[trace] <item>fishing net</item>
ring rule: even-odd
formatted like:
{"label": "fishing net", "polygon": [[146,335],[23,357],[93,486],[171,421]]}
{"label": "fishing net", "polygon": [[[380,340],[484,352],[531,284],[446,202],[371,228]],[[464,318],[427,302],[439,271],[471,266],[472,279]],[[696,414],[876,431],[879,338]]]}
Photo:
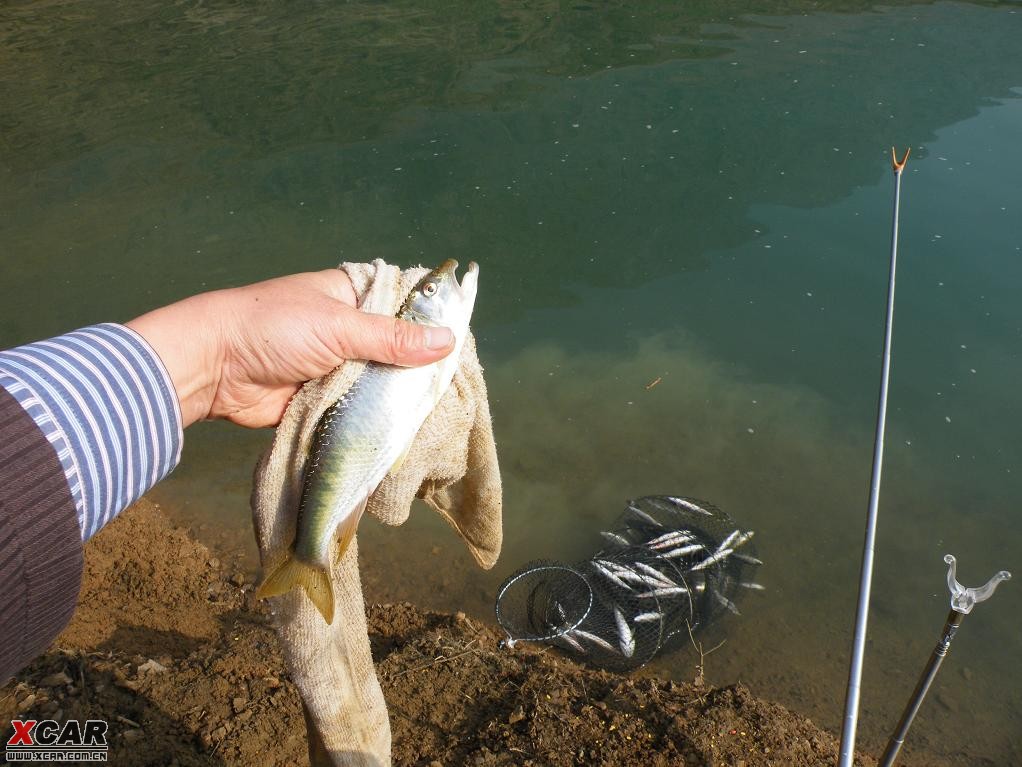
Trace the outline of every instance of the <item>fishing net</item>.
{"label": "fishing net", "polygon": [[673,651],[689,640],[689,633],[704,627],[724,613],[738,613],[736,601],[742,591],[763,589],[751,579],[760,562],[751,541],[754,532],[741,530],[727,514],[705,501],[679,496],[648,496],[629,502],[612,529],[601,532],[603,546],[589,558],[572,565],[548,561],[531,561],[513,574],[500,586],[496,602],[496,619],[508,635],[508,645],[521,640],[546,642],[596,666],[614,670],[629,670],[643,666],[660,653]]}

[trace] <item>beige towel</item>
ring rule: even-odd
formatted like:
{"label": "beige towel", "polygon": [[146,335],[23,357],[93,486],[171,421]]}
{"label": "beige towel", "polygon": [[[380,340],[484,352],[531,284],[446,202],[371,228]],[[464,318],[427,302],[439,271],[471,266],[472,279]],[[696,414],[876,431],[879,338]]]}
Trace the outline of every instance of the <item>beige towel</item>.
{"label": "beige towel", "polygon": [[[372,662],[357,560],[357,540],[333,566],[335,618],[329,626],[300,588],[270,600],[288,668],[305,704],[312,765],[390,766],[391,738],[386,706]],[[421,497],[453,526],[482,568],[493,567],[501,547],[501,484],[485,386],[472,335],[466,339],[453,383],[420,430],[400,471],[387,477],[369,500],[367,511],[386,524],[399,525],[407,519],[414,496]],[[255,528],[264,570],[280,561],[294,539],[303,468],[314,429],[323,412],[346,392],[365,367],[365,362],[350,361],[325,376],[303,386],[287,408],[272,445],[256,466],[252,503]],[[341,264],[352,280],[362,311],[393,315],[427,270],[419,268],[402,271],[378,259],[371,264]]]}

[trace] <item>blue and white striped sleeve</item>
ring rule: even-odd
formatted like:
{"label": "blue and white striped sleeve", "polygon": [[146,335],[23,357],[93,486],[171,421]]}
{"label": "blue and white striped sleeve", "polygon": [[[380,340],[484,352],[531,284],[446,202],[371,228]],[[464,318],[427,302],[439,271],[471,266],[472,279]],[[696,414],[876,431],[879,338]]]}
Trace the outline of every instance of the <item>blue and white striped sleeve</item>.
{"label": "blue and white striped sleeve", "polygon": [[106,323],[0,352],[0,384],[13,396],[35,421],[54,449],[64,471],[77,511],[83,540],[87,540],[105,524],[173,470],[179,462],[182,442],[182,421],[178,400],[171,380],[159,357],[138,334],[122,325]]}

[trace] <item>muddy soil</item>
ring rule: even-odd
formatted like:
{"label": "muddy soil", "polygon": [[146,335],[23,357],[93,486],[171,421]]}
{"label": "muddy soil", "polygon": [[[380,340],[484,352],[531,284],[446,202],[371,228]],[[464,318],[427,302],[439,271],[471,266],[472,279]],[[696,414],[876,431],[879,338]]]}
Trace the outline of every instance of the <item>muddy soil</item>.
{"label": "muddy soil", "polygon": [[[110,724],[110,763],[118,765],[297,765],[307,763],[305,727],[300,702],[284,668],[267,607],[254,599],[252,582],[182,530],[173,526],[159,508],[143,500],[88,543],[80,604],[73,621],[48,651],[0,690],[0,719],[7,741],[11,719],[104,719]],[[838,741],[811,721],[757,696],[741,685],[719,688],[701,678],[682,684],[647,676],[614,674],[582,666],[549,648],[519,644],[511,651],[499,647],[499,630],[461,615],[433,613],[404,603],[367,606],[373,653],[392,719],[394,765],[603,765],[621,767],[668,765],[834,765]],[[873,765],[876,760],[863,756],[856,764]]]}

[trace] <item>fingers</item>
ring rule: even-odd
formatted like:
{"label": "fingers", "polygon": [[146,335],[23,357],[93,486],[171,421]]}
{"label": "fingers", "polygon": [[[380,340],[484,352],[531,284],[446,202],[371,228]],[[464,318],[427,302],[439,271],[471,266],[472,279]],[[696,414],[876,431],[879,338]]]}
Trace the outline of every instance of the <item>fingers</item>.
{"label": "fingers", "polygon": [[428,327],[386,316],[367,313],[352,309],[344,314],[338,340],[344,351],[342,356],[405,366],[417,366],[437,361],[450,353],[454,346],[454,337],[450,329],[445,327]]}

